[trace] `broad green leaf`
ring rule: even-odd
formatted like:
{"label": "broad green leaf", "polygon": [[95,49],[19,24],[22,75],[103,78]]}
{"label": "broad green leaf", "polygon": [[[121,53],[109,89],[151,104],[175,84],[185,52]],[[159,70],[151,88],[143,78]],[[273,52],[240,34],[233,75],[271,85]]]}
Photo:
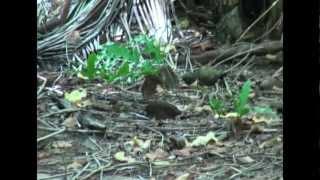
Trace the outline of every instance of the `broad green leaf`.
{"label": "broad green leaf", "polygon": [[89,79],[93,79],[95,75],[96,72],[95,65],[97,58],[96,54],[95,53],[91,53],[88,58],[87,61],[87,70],[86,75],[87,75]]}
{"label": "broad green leaf", "polygon": [[129,63],[128,62],[124,62],[120,68],[118,70],[116,74],[117,74],[117,77],[125,76],[129,74]]}
{"label": "broad green leaf", "polygon": [[251,81],[247,80],[243,85],[241,89],[237,100],[235,105],[235,109],[237,113],[241,116],[242,116],[250,111],[249,110],[247,106],[248,101],[250,92],[251,90]]}
{"label": "broad green leaf", "polygon": [[135,48],[133,48],[130,52],[130,59],[131,57],[130,61],[131,60],[134,62],[138,62],[140,58],[140,56],[139,51]]}
{"label": "broad green leaf", "polygon": [[154,67],[150,61],[145,61],[142,66],[141,68],[142,70],[142,74],[145,75],[151,75],[157,73],[157,69]]}

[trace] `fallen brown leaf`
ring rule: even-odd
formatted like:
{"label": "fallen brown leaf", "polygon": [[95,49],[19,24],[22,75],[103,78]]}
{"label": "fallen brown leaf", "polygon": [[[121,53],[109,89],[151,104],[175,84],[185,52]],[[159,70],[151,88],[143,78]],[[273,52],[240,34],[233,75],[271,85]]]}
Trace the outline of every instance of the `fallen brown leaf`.
{"label": "fallen brown leaf", "polygon": [[145,157],[147,159],[150,161],[160,160],[164,160],[170,155],[167,152],[159,148],[157,149],[153,152],[149,153],[146,154]]}
{"label": "fallen brown leaf", "polygon": [[173,173],[167,173],[167,175],[165,175],[163,179],[166,180],[175,180],[177,176]]}
{"label": "fallen brown leaf", "polygon": [[68,128],[76,128],[77,124],[77,120],[75,116],[73,115],[70,116],[61,124]]}
{"label": "fallen brown leaf", "polygon": [[87,161],[83,159],[79,159],[74,161],[66,167],[68,168],[66,169],[72,169],[76,170],[82,168],[80,167],[84,167],[83,166]]}
{"label": "fallen brown leaf", "polygon": [[194,148],[190,147],[186,147],[183,149],[179,150],[175,150],[173,153],[177,156],[187,157],[191,155],[192,155],[192,153],[194,150]]}
{"label": "fallen brown leaf", "polygon": [[176,178],[175,180],[194,180],[195,179],[194,175],[193,175],[189,173],[186,173]]}
{"label": "fallen brown leaf", "polygon": [[38,152],[37,154],[37,158],[40,160],[46,158],[48,158],[50,155],[50,153],[46,152]]}
{"label": "fallen brown leaf", "polygon": [[259,145],[259,149],[260,147],[261,149],[267,147],[271,147],[278,143],[282,141],[283,140],[279,137],[275,137],[273,138],[272,138],[266,141]]}

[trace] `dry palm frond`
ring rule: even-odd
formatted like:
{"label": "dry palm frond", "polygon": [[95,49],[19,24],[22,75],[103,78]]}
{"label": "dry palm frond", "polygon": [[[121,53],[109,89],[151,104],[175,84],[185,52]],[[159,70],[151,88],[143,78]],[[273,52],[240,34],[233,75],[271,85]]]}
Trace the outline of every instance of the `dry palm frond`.
{"label": "dry palm frond", "polygon": [[[110,40],[114,41],[119,39],[119,37],[129,39],[133,33],[133,30],[138,28],[139,32],[136,33],[144,33],[153,36],[161,43],[167,43],[171,42],[172,38],[170,16],[170,4],[169,0],[89,0],[79,0],[72,3],[67,19],[64,24],[44,34],[38,34],[38,46],[37,48],[39,60],[46,60],[69,59],[71,56],[73,61],[79,61],[83,63],[88,54],[100,48],[100,44]],[[38,21],[45,15],[38,14]],[[41,10],[41,6],[38,7],[39,13]]]}

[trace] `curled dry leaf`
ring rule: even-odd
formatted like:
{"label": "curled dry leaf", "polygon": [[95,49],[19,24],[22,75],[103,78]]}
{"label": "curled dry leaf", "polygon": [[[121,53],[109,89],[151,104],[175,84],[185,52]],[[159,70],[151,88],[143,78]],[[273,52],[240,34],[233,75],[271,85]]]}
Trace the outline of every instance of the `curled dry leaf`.
{"label": "curled dry leaf", "polygon": [[180,150],[175,150],[173,153],[178,156],[187,157],[192,155],[192,152],[195,150],[191,147],[186,147]]}
{"label": "curled dry leaf", "polygon": [[143,149],[148,149],[150,147],[151,141],[152,140],[148,140],[144,141],[140,139],[137,139],[139,138],[135,136],[133,140],[133,146],[137,146]]}
{"label": "curled dry leaf", "polygon": [[164,177],[163,179],[166,180],[175,180],[177,176],[173,173],[167,173]]}
{"label": "curled dry leaf", "polygon": [[239,161],[243,163],[254,163],[252,162],[256,161],[249,156],[244,156],[246,157],[242,157],[238,158]]}
{"label": "curled dry leaf", "polygon": [[214,143],[218,141],[216,137],[214,132],[210,132],[205,136],[198,136],[191,144],[191,146],[196,147],[200,146],[204,146],[210,143]]}
{"label": "curled dry leaf", "polygon": [[212,112],[212,110],[210,106],[206,105],[199,107],[195,107],[194,111],[197,112],[204,112],[202,111],[207,112]]}
{"label": "curled dry leaf", "polygon": [[232,113],[227,113],[226,115],[222,115],[219,117],[226,118],[235,118],[239,117],[239,114],[235,112],[230,112]]}
{"label": "curled dry leaf", "polygon": [[62,148],[60,149],[65,148],[71,148],[72,146],[72,145],[71,141],[56,141],[52,143],[52,147],[55,148]]}
{"label": "curled dry leaf", "polygon": [[221,147],[215,146],[210,146],[212,147],[208,146],[208,149],[210,149],[209,154],[214,155],[216,155],[220,157],[223,157],[223,153],[226,153],[227,150],[225,146]]}
{"label": "curled dry leaf", "polygon": [[193,180],[194,178],[194,176],[193,175],[189,173],[186,173],[176,178],[175,180]]}
{"label": "curled dry leaf", "polygon": [[275,137],[273,138],[272,138],[266,141],[259,145],[259,149],[260,147],[261,149],[267,147],[265,148],[273,146],[278,143],[282,141],[280,137]]}
{"label": "curled dry leaf", "polygon": [[136,136],[132,139],[132,140],[125,143],[125,147],[126,146],[128,151],[133,151],[134,153],[143,152],[148,149],[149,149],[151,144],[151,140],[148,140],[144,141],[140,139]]}
{"label": "curled dry leaf", "polygon": [[262,116],[260,117],[255,116],[250,120],[255,124],[260,124],[265,123],[263,124],[268,124],[273,120]]}
{"label": "curled dry leaf", "polygon": [[84,165],[87,161],[83,159],[79,159],[74,161],[66,167],[68,168],[66,169],[74,169],[75,170],[79,169],[84,166]]}
{"label": "curled dry leaf", "polygon": [[37,154],[37,158],[40,160],[46,158],[48,158],[50,155],[50,153],[46,152],[38,152]]}
{"label": "curled dry leaf", "polygon": [[166,159],[169,155],[167,152],[159,148],[155,150],[155,152],[148,153],[145,155],[145,159],[146,159],[152,162],[153,161],[158,160],[162,160]]}
{"label": "curled dry leaf", "polygon": [[66,92],[65,95],[65,99],[72,103],[76,103],[80,101],[87,96],[87,91],[84,89],[77,89],[79,90],[75,90],[69,93]]}
{"label": "curled dry leaf", "polygon": [[86,107],[92,105],[92,102],[89,100],[83,100],[85,101],[80,101],[76,103],[76,106],[79,107]]}

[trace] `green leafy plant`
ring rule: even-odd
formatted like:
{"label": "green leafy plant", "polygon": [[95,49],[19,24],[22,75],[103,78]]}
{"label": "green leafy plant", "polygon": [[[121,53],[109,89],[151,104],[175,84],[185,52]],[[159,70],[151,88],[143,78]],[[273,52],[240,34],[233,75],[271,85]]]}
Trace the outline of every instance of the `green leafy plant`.
{"label": "green leafy plant", "polygon": [[118,43],[110,42],[102,45],[102,49],[95,53],[90,54],[87,60],[86,67],[82,70],[82,74],[90,79],[98,78],[102,78],[111,83],[119,82],[119,80],[123,80],[123,82],[130,83],[135,81],[144,75],[153,74],[158,72],[158,66],[164,63],[165,54],[162,47],[152,38],[148,37],[145,35],[140,35],[135,37],[130,41],[122,44]]}
{"label": "green leafy plant", "polygon": [[220,115],[221,114],[223,113],[224,109],[224,105],[223,101],[216,99],[211,98],[210,100],[209,98],[209,105],[213,111]]}
{"label": "green leafy plant", "polygon": [[248,102],[250,91],[251,93],[251,80],[250,82],[249,80],[244,83],[236,100],[234,106],[235,110],[238,114],[241,117],[249,112]]}
{"label": "green leafy plant", "polygon": [[85,72],[84,73],[89,79],[93,79],[95,75],[96,71],[95,66],[95,62],[97,61],[97,57],[95,53],[91,53],[93,54],[90,54],[87,60],[87,68]]}

